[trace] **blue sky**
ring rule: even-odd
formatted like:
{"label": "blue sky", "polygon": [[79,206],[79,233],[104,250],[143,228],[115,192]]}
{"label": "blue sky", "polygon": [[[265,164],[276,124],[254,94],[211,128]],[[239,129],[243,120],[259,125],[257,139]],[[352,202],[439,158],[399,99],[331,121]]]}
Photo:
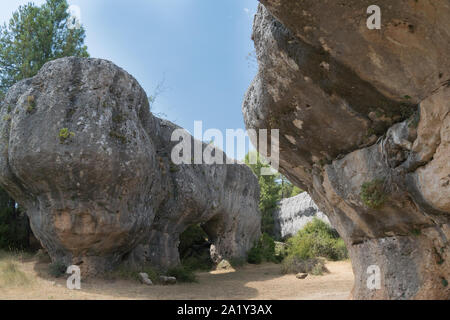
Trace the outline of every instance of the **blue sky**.
{"label": "blue sky", "polygon": [[[158,85],[163,80],[163,91],[156,101],[154,113],[165,113],[165,117],[192,132],[195,120],[203,120],[203,129],[216,128],[225,133],[225,129],[245,128],[241,108],[244,94],[255,74],[257,67],[247,56],[254,50],[251,35],[253,18],[257,6],[258,0],[69,0],[69,5],[77,5],[81,10],[81,19],[87,33],[86,42],[91,57],[108,59],[125,69],[137,79],[150,96]],[[6,22],[19,5],[31,2],[26,0],[7,0],[0,3],[0,24]],[[41,4],[46,1],[34,0],[34,4]],[[243,154],[236,157],[242,160]]]}

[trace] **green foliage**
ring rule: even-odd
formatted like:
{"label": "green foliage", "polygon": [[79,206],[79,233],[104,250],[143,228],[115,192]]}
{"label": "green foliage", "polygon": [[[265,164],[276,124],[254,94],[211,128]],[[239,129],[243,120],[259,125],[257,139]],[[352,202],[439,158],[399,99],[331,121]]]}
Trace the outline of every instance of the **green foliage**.
{"label": "green foliage", "polygon": [[233,257],[229,259],[229,262],[232,267],[236,269],[237,268],[244,266],[246,262],[245,258],[244,258]]}
{"label": "green foliage", "polygon": [[69,30],[68,25],[69,16],[67,0],[48,0],[40,7],[31,3],[21,6],[13,14],[8,24],[0,28],[0,89],[3,93],[17,81],[34,76],[46,62],[59,58],[69,56],[88,57],[86,45],[84,45],[85,31],[83,27],[76,29]]}
{"label": "green foliage", "polygon": [[[269,168],[270,166],[262,162],[259,154],[254,151],[247,154],[244,161],[252,169],[253,173],[257,176],[260,187],[260,198],[259,207],[262,215],[261,228],[261,232],[274,235],[274,225],[273,212],[277,206],[277,202],[279,201],[280,187],[277,183],[275,175],[261,175],[261,168]],[[257,160],[255,164],[250,163],[253,156]]]}
{"label": "green foliage", "polygon": [[247,259],[248,263],[253,264],[258,264],[262,263],[262,255],[260,249],[258,246],[254,246],[249,250]]}
{"label": "green foliage", "polygon": [[363,183],[361,189],[360,197],[364,204],[369,208],[378,209],[383,206],[386,199],[386,193],[384,188],[384,184],[385,180],[383,179],[375,179],[368,182]]}
{"label": "green foliage", "polygon": [[68,128],[62,128],[59,132],[59,138],[61,143],[64,143],[68,138],[76,136],[74,132],[70,132]]}
{"label": "green foliage", "polygon": [[316,218],[315,218],[295,235],[288,240],[287,257],[295,257],[302,260],[312,259],[318,257],[324,257],[330,260],[342,260],[348,258],[348,253],[344,241],[339,236],[336,231],[324,222]]}
{"label": "green foliage", "polygon": [[275,255],[275,243],[272,237],[270,237],[267,233],[263,233],[257,243],[249,250],[248,255],[247,261],[252,264],[259,264],[264,261],[271,262],[277,262]]}
{"label": "green foliage", "polygon": [[27,99],[27,104],[26,109],[27,113],[32,113],[35,108],[36,105],[35,98],[34,96],[28,96]]}
{"label": "green foliage", "polygon": [[293,185],[285,176],[281,174],[277,174],[278,183],[280,184],[280,193],[279,197],[280,201],[281,199],[293,197],[305,191],[303,191],[303,190],[298,187]]}
{"label": "green foliage", "polygon": [[200,225],[196,224],[188,227],[180,236],[179,252],[182,265],[187,268],[191,270],[211,270],[213,263],[210,256],[210,244],[208,241],[208,236]]}
{"label": "green foliage", "polygon": [[0,249],[9,250],[20,250],[27,249],[29,244],[28,242],[29,228],[27,216],[17,208],[15,201],[11,199],[5,191],[0,190]]}
{"label": "green foliage", "polygon": [[67,267],[65,264],[59,261],[55,261],[49,265],[48,271],[50,275],[57,278],[61,277],[66,273]]}
{"label": "green foliage", "polygon": [[[270,166],[264,162],[259,154],[255,151],[250,151],[245,157],[244,161],[251,169],[256,176],[258,180],[260,188],[260,198],[259,207],[262,215],[261,228],[262,233],[266,233],[273,237],[275,236],[274,231],[274,226],[273,211],[277,208],[277,204],[281,199],[291,197],[304,191],[293,185],[283,175],[274,172],[272,175],[262,175],[260,171],[264,168],[270,168]],[[257,161],[250,161],[254,159]],[[249,163],[251,162],[257,162],[255,163]]]}
{"label": "green foliage", "polygon": [[321,275],[328,271],[325,266],[325,262],[324,258],[331,260],[342,260],[348,258],[348,253],[345,244],[334,229],[324,222],[316,218],[309,223],[293,237],[288,240],[287,247],[287,254],[282,263],[282,273],[309,273],[315,275]]}
{"label": "green foliage", "polygon": [[196,282],[197,280],[195,273],[191,269],[181,265],[171,268],[167,271],[167,275],[170,276],[177,278],[177,282]]}

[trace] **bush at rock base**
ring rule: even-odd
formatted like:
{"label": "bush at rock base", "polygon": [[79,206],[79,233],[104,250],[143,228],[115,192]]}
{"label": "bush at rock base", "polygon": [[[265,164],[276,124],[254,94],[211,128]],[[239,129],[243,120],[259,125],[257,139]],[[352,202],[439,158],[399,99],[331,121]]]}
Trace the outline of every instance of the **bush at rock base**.
{"label": "bush at rock base", "polygon": [[177,280],[177,282],[197,282],[197,279],[195,274],[192,269],[190,269],[182,265],[178,265],[180,266],[173,267],[168,270],[167,273],[168,276],[175,277]]}
{"label": "bush at rock base", "polygon": [[264,233],[254,247],[248,252],[248,256],[247,261],[252,264],[259,264],[264,261],[271,262],[279,262],[275,254],[275,243],[272,237],[265,233]]}
{"label": "bush at rock base", "polygon": [[208,236],[201,226],[197,224],[189,226],[180,236],[179,252],[180,256],[181,264],[188,269],[193,270],[199,270],[206,271],[211,270],[213,266],[213,262],[210,255],[210,243],[208,240]]}
{"label": "bush at rock base", "polygon": [[288,239],[287,244],[287,248],[285,249],[286,255],[283,260],[282,265],[282,273],[309,273],[315,275],[321,275],[326,272],[328,272],[325,266],[325,258],[333,261],[347,259],[348,253],[344,242],[339,236],[336,231],[324,222],[315,218],[294,236]]}
{"label": "bush at rock base", "polygon": [[295,256],[301,259],[307,259],[319,257],[323,257],[334,261],[346,259],[348,258],[348,253],[344,241],[342,240],[334,229],[324,222],[316,218],[315,218],[294,236],[287,240],[288,247],[287,250],[287,256]]}

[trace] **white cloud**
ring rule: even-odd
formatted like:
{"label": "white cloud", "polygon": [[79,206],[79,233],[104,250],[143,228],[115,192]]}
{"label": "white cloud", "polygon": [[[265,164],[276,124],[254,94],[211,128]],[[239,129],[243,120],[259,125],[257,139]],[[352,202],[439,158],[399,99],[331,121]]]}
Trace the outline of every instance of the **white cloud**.
{"label": "white cloud", "polygon": [[244,10],[244,12],[248,13],[246,14],[250,13],[250,10],[247,8],[242,9]]}

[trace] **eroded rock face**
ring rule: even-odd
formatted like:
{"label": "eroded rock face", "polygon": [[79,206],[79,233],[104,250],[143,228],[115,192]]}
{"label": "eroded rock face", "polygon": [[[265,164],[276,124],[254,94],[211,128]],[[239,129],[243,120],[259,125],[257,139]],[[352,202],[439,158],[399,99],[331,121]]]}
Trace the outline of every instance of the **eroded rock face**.
{"label": "eroded rock face", "polygon": [[[153,220],[175,224],[180,233],[192,222],[207,222],[217,216],[218,225],[211,226],[218,251],[225,256],[245,256],[245,252],[258,237],[259,216],[258,205],[259,190],[256,179],[244,165],[173,165],[170,159],[171,134],[177,127],[150,114],[147,96],[136,80],[126,72],[108,61],[96,59],[64,58],[47,63],[35,77],[20,82],[10,89],[1,105],[0,184],[26,209],[34,233],[48,251],[53,261],[61,261],[68,265],[79,264],[85,276],[110,269],[141,244],[147,241],[158,223]],[[151,251],[166,256],[168,248],[155,246]],[[156,235],[152,242],[162,246],[165,241]],[[177,262],[175,251],[169,263]],[[177,239],[177,234],[172,234],[172,239]],[[249,205],[245,209],[240,204]]]}
{"label": "eroded rock face", "polygon": [[282,239],[294,235],[308,223],[312,221],[315,218],[319,219],[329,224],[329,221],[327,217],[317,206],[311,198],[305,191],[293,197],[282,199],[278,204],[278,208],[273,213],[276,238]]}
{"label": "eroded rock face", "polygon": [[[450,195],[449,132],[450,110],[450,61],[447,56],[450,51],[450,4],[446,2],[424,1],[381,1],[377,3],[383,10],[382,31],[367,29],[366,24],[366,10],[371,1],[326,2],[322,1],[288,1],[262,0],[255,19],[253,36],[259,64],[259,71],[246,96],[243,107],[247,128],[280,129],[280,171],[309,193],[344,239],[349,249],[355,275],[354,299],[449,299],[450,257]],[[377,265],[381,272],[381,288],[373,291],[367,287],[367,267]]]}

